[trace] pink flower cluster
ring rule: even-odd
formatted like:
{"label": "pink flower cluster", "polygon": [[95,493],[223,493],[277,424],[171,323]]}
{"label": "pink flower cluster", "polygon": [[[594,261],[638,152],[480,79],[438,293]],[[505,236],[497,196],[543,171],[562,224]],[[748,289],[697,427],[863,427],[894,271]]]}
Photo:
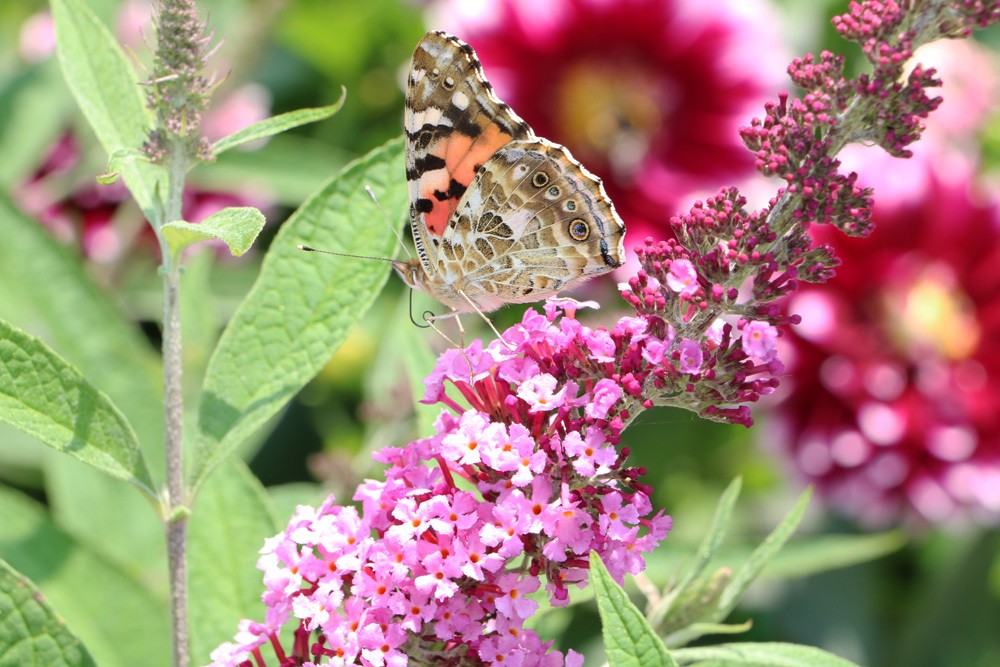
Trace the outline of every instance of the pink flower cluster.
{"label": "pink flower cluster", "polygon": [[[405,665],[406,656],[432,658],[435,663],[534,665],[581,664],[578,654],[561,655],[523,625],[538,607],[529,596],[544,585],[552,605],[567,604],[569,585],[585,586],[590,550],[597,551],[616,580],[644,570],[644,557],[668,534],[672,519],[651,507],[649,488],[638,481],[645,470],[625,466],[628,450],[617,448],[624,425],[642,408],[690,392],[701,401],[699,377],[712,375],[720,357],[773,359],[775,329],[764,322],[744,322],[745,351],[737,354],[731,325],[723,327],[716,343],[676,337],[667,321],[652,313],[623,318],[610,330],[586,327],[574,317],[577,308],[597,305],[564,299],[547,302],[544,314],[528,309],[522,321],[484,349],[481,342],[444,352],[426,383],[425,403],[440,403],[450,408],[438,416],[435,436],[378,452],[376,459],[389,465],[384,481],[367,480],[354,495],[363,511],[328,502],[317,509],[301,507],[284,532],[268,542],[258,565],[265,573],[267,616],[265,623],[244,622],[235,642],[222,645],[211,655],[216,666],[264,664],[260,647],[271,641],[280,660],[287,657],[276,638],[279,628],[293,619],[298,625],[293,656],[326,664]],[[674,276],[690,275],[692,268],[678,261]]]}
{"label": "pink flower cluster", "polygon": [[[753,422],[748,405],[777,388],[776,376],[785,369],[776,356],[778,330],[775,325],[797,320],[783,317],[775,308],[738,302],[739,292],[723,274],[737,275],[741,264],[749,266],[763,259],[763,270],[771,275],[774,263],[768,256],[760,257],[740,252],[737,243],[727,243],[725,226],[714,224],[712,251],[698,252],[698,225],[691,220],[693,215],[672,220],[676,233],[691,242],[687,246],[675,240],[656,243],[651,239],[636,250],[642,269],[622,287],[622,296],[649,324],[650,332],[663,332],[657,340],[643,341],[642,359],[653,364],[630,369],[627,356],[621,367],[640,379],[644,407],[670,405],[695,411],[705,418],[750,426]],[[695,207],[694,212],[719,212],[719,205],[723,200],[712,199]],[[757,224],[738,215],[729,217],[747,231]],[[740,229],[729,229],[731,240],[746,238]],[[702,218],[722,222],[712,215]]]}
{"label": "pink flower cluster", "polygon": [[839,75],[844,59],[824,51],[817,63],[812,56],[795,59],[788,69],[793,80],[807,91],[804,97],[789,100],[783,94],[777,103],[768,103],[765,107],[766,114],[764,120],[754,119],[749,127],[742,128],[741,133],[748,148],[755,153],[757,169],[767,176],[775,176],[787,181],[787,194],[798,201],[790,218],[804,230],[811,223],[832,224],[849,234],[865,236],[870,232],[871,192],[856,186],[857,174],[840,174],[840,161],[833,157],[839,149],[833,130],[841,124],[841,116],[852,97],[846,92],[846,83]]}

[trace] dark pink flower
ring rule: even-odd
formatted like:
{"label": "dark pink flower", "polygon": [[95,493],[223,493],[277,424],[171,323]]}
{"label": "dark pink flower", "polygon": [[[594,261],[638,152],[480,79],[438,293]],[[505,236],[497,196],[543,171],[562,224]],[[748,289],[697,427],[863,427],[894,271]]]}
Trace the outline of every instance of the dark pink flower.
{"label": "dark pink flower", "polygon": [[713,191],[722,183],[746,179],[754,168],[736,133],[767,96],[776,92],[785,63],[776,34],[777,20],[769,3],[758,0],[727,0],[709,3],[687,0],[500,0],[484,4],[449,0],[439,4],[431,25],[451,30],[474,46],[497,93],[541,135],[564,144],[591,170],[600,176],[635,239],[669,236],[666,221],[693,192]]}
{"label": "dark pink flower", "polygon": [[843,262],[835,279],[822,286],[803,286],[787,305],[803,319],[787,338],[791,374],[775,412],[782,435],[768,440],[784,442],[795,469],[819,488],[832,504],[870,523],[883,523],[907,516],[938,523],[965,512],[987,521],[1000,521],[1000,347],[1000,199],[972,192],[970,167],[958,168],[952,162],[946,175],[922,160],[892,167],[910,175],[907,188],[893,191],[892,178],[883,178],[873,217],[877,232],[867,242],[813,228],[818,240],[832,244]]}

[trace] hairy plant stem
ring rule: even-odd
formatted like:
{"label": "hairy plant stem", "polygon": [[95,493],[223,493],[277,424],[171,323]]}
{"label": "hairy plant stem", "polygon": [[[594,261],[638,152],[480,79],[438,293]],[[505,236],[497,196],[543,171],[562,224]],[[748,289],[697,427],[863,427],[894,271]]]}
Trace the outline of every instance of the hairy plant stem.
{"label": "hairy plant stem", "polygon": [[[187,667],[189,663],[189,630],[187,608],[186,540],[187,518],[184,477],[182,368],[179,296],[180,270],[178,257],[174,257],[164,239],[160,236],[162,262],[161,271],[163,283],[163,310],[162,347],[164,371],[165,448],[167,493],[165,513],[165,526],[167,542],[171,612],[173,631],[173,667]],[[168,190],[161,223],[182,219],[182,197],[188,158],[179,144],[172,152],[168,165]]]}

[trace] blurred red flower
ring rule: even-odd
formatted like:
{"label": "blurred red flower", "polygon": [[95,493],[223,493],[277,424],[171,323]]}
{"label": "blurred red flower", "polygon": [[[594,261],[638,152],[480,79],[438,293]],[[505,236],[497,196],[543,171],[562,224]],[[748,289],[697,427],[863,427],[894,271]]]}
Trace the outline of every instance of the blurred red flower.
{"label": "blurred red flower", "polygon": [[852,239],[836,234],[816,234],[833,245],[843,261],[836,278],[825,285],[804,287],[791,299],[788,310],[802,315],[804,321],[787,336],[790,377],[777,413],[782,433],[776,440],[790,452],[793,465],[835,505],[871,523],[883,523],[913,512],[929,522],[950,519],[961,506],[1000,519],[1000,347],[1000,200],[978,201],[965,182],[948,182],[929,171],[921,196],[903,204],[875,205],[875,232],[870,239]]}
{"label": "blurred red flower", "polygon": [[832,245],[843,262],[834,279],[824,285],[805,285],[788,301],[788,311],[802,316],[802,324],[791,329],[783,339],[790,376],[783,379],[768,441],[790,457],[791,466],[835,506],[869,524],[885,524],[903,518],[938,523],[966,516],[989,524],[1000,520],[1000,351],[1000,201],[996,188],[985,194],[976,179],[978,141],[975,137],[997,105],[997,73],[974,45],[949,43],[918,52],[916,59],[937,66],[943,79],[945,101],[939,114],[931,114],[927,132],[909,161],[894,160],[875,148],[848,151],[844,162],[860,171],[862,183],[875,187],[874,232],[868,239],[849,238],[825,228],[813,228],[814,238]]}
{"label": "blurred red flower", "polygon": [[604,179],[607,190],[629,228],[630,247],[648,235],[661,239],[669,236],[667,221],[687,201],[753,175],[752,159],[736,133],[780,86],[787,62],[775,36],[777,23],[771,5],[759,0],[729,0],[707,4],[691,0],[578,0],[473,2],[448,0],[437,5],[432,26],[450,29],[475,48],[497,93],[541,135],[567,145],[578,159]]}

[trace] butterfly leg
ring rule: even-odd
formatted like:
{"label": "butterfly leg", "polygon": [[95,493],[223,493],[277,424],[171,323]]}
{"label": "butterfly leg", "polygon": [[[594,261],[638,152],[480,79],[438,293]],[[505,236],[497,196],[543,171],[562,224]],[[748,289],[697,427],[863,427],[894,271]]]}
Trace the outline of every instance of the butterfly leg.
{"label": "butterfly leg", "polygon": [[[462,324],[459,311],[455,310],[444,315],[432,315],[428,318],[425,311],[425,322],[447,341],[453,346],[457,347],[461,350],[469,369],[469,385],[475,384],[474,373],[474,367],[471,360],[466,353],[465,344],[465,331]],[[434,324],[434,321],[446,319],[454,317],[459,330],[461,345],[457,345]]]}
{"label": "butterfly leg", "polygon": [[[462,349],[465,349],[465,332],[460,319],[458,311],[454,311],[441,315],[435,315],[432,313],[428,316],[429,311],[424,312],[424,321],[452,346]],[[438,327],[434,323],[434,322],[451,318],[455,318],[460,336],[460,344],[456,343],[450,338]]]}
{"label": "butterfly leg", "polygon": [[508,349],[512,351],[516,348],[504,339],[492,322],[475,303],[472,299],[467,296],[464,291],[458,290],[457,291],[470,305],[474,310],[487,324],[497,337]]}

